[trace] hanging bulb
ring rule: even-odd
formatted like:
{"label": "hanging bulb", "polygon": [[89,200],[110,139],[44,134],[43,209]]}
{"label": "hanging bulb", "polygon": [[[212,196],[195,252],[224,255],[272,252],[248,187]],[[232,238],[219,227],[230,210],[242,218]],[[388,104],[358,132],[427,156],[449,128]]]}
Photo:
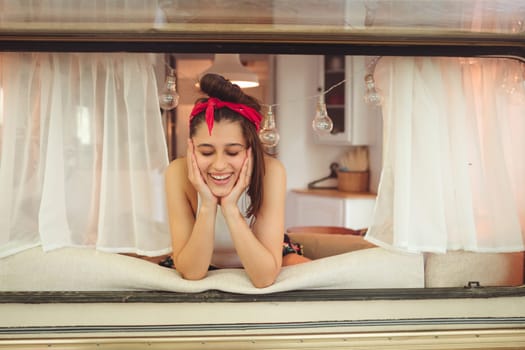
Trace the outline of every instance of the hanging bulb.
{"label": "hanging bulb", "polygon": [[171,72],[167,75],[163,90],[159,93],[159,101],[160,107],[164,110],[171,110],[178,106],[179,99],[179,95],[176,90],[176,80],[173,69],[169,71]]}
{"label": "hanging bulb", "polygon": [[262,127],[259,133],[259,137],[262,144],[266,147],[275,147],[278,143],[280,139],[280,136],[275,126],[275,120],[274,116],[272,112],[272,106],[269,106],[267,114],[264,119]]}
{"label": "hanging bulb", "polygon": [[504,91],[510,95],[518,94],[523,92],[525,87],[525,79],[523,75],[518,72],[507,72],[502,82],[501,87]]}
{"label": "hanging bulb", "polygon": [[333,123],[328,114],[326,109],[326,105],[323,99],[323,95],[321,95],[316,109],[316,113],[315,117],[312,122],[312,127],[314,131],[320,134],[327,134],[331,132],[333,128]]}
{"label": "hanging bulb", "polygon": [[365,79],[366,91],[364,97],[365,103],[375,106],[381,106],[383,102],[383,97],[378,89],[376,89],[375,84],[374,78],[372,74],[366,74],[364,81]]}
{"label": "hanging bulb", "polygon": [[514,33],[523,33],[523,32],[525,29],[525,21],[522,19],[517,19],[510,22],[511,29],[511,32]]}

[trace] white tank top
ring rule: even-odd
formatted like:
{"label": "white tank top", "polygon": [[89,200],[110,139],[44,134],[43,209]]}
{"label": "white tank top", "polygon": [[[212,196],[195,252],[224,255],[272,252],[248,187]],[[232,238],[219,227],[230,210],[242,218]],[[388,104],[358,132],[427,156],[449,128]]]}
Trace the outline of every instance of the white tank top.
{"label": "white tank top", "polygon": [[[214,250],[211,263],[214,266],[221,268],[241,268],[242,264],[234,246],[225,218],[219,205],[217,209],[214,238]],[[238,200],[238,204],[241,214],[245,214],[247,209],[250,205],[250,199],[245,190]],[[200,208],[201,202],[198,196],[198,211]],[[247,223],[250,224],[251,218],[246,218]]]}

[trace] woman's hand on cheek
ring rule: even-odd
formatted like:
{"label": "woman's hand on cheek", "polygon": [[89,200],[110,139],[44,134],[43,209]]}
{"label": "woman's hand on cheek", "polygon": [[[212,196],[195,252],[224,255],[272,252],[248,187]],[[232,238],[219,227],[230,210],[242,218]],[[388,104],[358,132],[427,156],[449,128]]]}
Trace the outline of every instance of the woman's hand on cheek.
{"label": "woman's hand on cheek", "polygon": [[194,145],[191,139],[188,139],[187,152],[187,160],[188,176],[189,180],[201,197],[202,202],[212,202],[216,204],[218,200],[212,193],[202,176],[197,164],[194,148]]}
{"label": "woman's hand on cheek", "polygon": [[243,164],[238,178],[231,192],[226,196],[220,199],[221,206],[224,208],[231,206],[237,208],[237,203],[244,190],[249,186],[253,169],[253,158],[251,148],[248,148],[246,157]]}

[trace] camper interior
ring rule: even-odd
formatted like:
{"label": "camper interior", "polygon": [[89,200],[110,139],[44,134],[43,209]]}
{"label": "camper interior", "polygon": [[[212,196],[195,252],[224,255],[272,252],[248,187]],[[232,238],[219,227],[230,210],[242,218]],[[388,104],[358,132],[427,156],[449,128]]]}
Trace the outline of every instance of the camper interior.
{"label": "camper interior", "polygon": [[[442,0],[216,1],[138,0],[77,2],[53,1],[0,2],[0,349],[103,349],[230,348],[234,349],[333,348],[378,349],[521,349],[525,347],[525,164],[522,154],[525,142],[525,4],[508,0]],[[313,261],[283,268],[274,285],[256,289],[241,269],[220,269],[197,281],[188,281],[175,271],[156,264],[171,252],[164,191],[164,172],[170,161],[185,156],[189,113],[200,94],[195,84],[199,76],[225,62],[241,65],[241,77],[257,79],[257,86],[246,88],[263,106],[264,118],[260,135],[267,151],[282,162],[287,171],[285,227],[288,234]]]}

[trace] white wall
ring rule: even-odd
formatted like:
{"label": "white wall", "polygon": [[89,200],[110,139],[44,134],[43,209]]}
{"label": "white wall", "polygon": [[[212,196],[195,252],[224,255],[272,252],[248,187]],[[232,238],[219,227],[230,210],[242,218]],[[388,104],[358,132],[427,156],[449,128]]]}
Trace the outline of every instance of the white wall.
{"label": "white wall", "polygon": [[[335,162],[347,151],[347,147],[343,146],[323,145],[315,143],[311,123],[315,113],[315,108],[317,99],[312,97],[318,94],[319,69],[317,56],[289,55],[278,55],[276,59],[275,75],[276,87],[276,102],[277,106],[275,112],[277,126],[281,136],[281,140],[278,147],[278,157],[286,167],[288,178],[288,189],[305,189],[308,183],[328,175],[330,163]],[[381,164],[381,128],[379,119],[375,144],[369,147],[369,152],[371,177],[370,186],[372,192],[376,192]],[[329,181],[321,185],[330,185]]]}

